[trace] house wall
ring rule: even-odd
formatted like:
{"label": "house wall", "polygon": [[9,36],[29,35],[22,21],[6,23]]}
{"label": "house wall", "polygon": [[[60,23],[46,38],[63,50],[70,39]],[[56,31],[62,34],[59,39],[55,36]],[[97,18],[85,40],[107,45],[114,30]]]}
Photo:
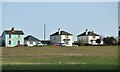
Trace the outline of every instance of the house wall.
{"label": "house wall", "polygon": [[65,36],[67,35],[56,35],[54,36],[50,36],[51,44],[58,43],[65,43],[66,45],[66,41],[64,41],[64,39],[70,39],[70,42],[69,40],[67,46],[72,46],[72,36],[70,35],[68,35],[68,38]]}
{"label": "house wall", "polygon": [[[17,45],[18,45],[18,41],[20,41],[20,44],[23,45],[24,45],[24,35],[20,35],[20,38],[18,38],[18,34],[11,34],[11,38],[9,38],[9,34],[6,34],[5,38],[6,36],[5,40],[6,39],[5,41],[6,45],[6,47],[13,47]],[[9,41],[11,41],[11,44],[9,44]]]}
{"label": "house wall", "polygon": [[[97,45],[99,43],[96,43],[96,40],[101,38],[99,37],[101,36],[88,36],[89,38],[88,39],[88,43],[93,45]],[[94,41],[91,41],[92,40]]]}
{"label": "house wall", "polygon": [[[96,45],[99,44],[95,42],[97,41],[95,40],[100,39],[100,36],[79,36],[78,38],[77,36],[77,41],[84,44],[88,43],[89,44]],[[103,44],[103,42],[102,40],[100,44]],[[92,40],[94,41],[91,41]]]}
{"label": "house wall", "polygon": [[77,42],[84,44],[88,43],[88,36],[81,36],[77,37]]}
{"label": "house wall", "polygon": [[[68,46],[72,46],[72,36],[70,35],[66,36],[68,35],[61,35],[61,43],[64,43]],[[65,39],[69,39],[69,41],[65,41],[63,40]],[[68,44],[66,43],[68,42]]]}
{"label": "house wall", "polygon": [[50,38],[51,44],[58,43],[62,42],[61,41],[61,36],[60,35],[56,35],[54,36],[50,36]]}
{"label": "house wall", "polygon": [[26,45],[27,44],[29,46],[33,46],[38,45],[36,44],[40,42],[32,41],[24,41]]}

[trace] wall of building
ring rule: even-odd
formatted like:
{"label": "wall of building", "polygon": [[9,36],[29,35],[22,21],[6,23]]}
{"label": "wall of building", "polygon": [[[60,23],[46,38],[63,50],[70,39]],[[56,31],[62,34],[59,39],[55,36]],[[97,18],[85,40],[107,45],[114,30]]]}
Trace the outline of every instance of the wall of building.
{"label": "wall of building", "polygon": [[80,36],[78,37],[77,38],[77,42],[84,44],[87,44],[88,42],[88,36]]}
{"label": "wall of building", "polygon": [[30,41],[25,41],[23,42],[29,46],[34,46],[38,44],[36,43],[40,43],[42,42]]}
{"label": "wall of building", "polygon": [[31,45],[30,41],[26,41],[26,43],[28,46],[32,46],[36,45],[36,42],[32,42],[32,43]]}
{"label": "wall of building", "polygon": [[[70,35],[66,36],[68,35],[61,35],[61,43],[64,43],[68,46],[72,46],[72,36]],[[63,40],[65,39],[69,39],[69,41],[65,41]],[[68,44],[66,43],[68,42]]]}
{"label": "wall of building", "polygon": [[[80,43],[85,44],[89,44],[96,45],[99,44],[95,42],[97,41],[95,40],[100,39],[100,36],[79,36],[78,38],[77,36],[77,41]],[[102,40],[100,44],[103,44],[103,42]],[[91,40],[92,40],[92,41],[91,42]]]}
{"label": "wall of building", "polygon": [[[20,44],[23,45],[24,45],[24,35],[20,35],[19,39],[17,34],[11,34],[11,38],[9,38],[9,34],[6,34],[6,40],[5,44],[6,42],[6,47],[13,47],[17,45],[18,45],[18,41],[20,41]],[[11,41],[11,44],[9,44],[9,41]]]}
{"label": "wall of building", "polygon": [[50,36],[50,38],[51,44],[58,43],[62,42],[61,41],[61,39],[60,35],[53,35],[55,36]]}
{"label": "wall of building", "polygon": [[67,35],[56,35],[54,36],[50,36],[51,44],[58,43],[65,43],[66,45],[66,41],[64,41],[64,39],[70,39],[70,42],[69,40],[67,46],[72,46],[72,36],[70,35],[68,35],[68,38],[67,37]]}
{"label": "wall of building", "polygon": [[[99,43],[96,43],[96,40],[101,38],[99,37],[101,36],[88,36],[88,43],[93,45],[97,45]],[[91,40],[92,40],[92,41],[91,42]]]}

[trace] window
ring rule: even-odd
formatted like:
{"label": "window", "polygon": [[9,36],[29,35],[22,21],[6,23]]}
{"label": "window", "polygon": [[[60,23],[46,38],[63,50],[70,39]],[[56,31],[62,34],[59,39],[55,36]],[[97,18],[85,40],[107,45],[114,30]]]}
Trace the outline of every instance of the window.
{"label": "window", "polygon": [[68,36],[67,34],[67,38],[70,38]]}
{"label": "window", "polygon": [[9,41],[9,44],[11,44],[11,41]]}
{"label": "window", "polygon": [[66,37],[67,38],[69,38],[67,34]]}
{"label": "window", "polygon": [[20,41],[18,41],[18,45],[20,45]]}
{"label": "window", "polygon": [[92,37],[95,38],[95,36]]}
{"label": "window", "polygon": [[11,34],[9,34],[9,38],[11,38]]}
{"label": "window", "polygon": [[20,38],[20,35],[18,35],[18,38]]}
{"label": "window", "polygon": [[33,42],[30,42],[30,44],[33,44]]}

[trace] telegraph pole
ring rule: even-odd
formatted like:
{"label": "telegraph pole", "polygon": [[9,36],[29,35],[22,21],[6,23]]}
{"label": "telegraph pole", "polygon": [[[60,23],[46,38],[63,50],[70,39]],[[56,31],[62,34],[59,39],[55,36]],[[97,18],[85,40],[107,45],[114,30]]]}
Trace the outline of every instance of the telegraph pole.
{"label": "telegraph pole", "polygon": [[46,25],[44,23],[44,40],[45,42],[46,34]]}

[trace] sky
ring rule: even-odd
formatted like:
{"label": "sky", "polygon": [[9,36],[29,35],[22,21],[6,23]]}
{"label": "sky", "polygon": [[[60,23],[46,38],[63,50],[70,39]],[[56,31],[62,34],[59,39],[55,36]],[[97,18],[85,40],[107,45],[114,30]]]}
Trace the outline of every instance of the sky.
{"label": "sky", "polygon": [[[84,29],[87,29],[96,33],[103,36],[117,36],[118,26],[118,7],[117,2],[3,2],[2,5],[0,3],[0,7],[2,7],[2,11],[0,9],[0,13],[2,13],[2,30],[0,30],[0,35],[4,29],[11,29],[11,27],[15,27],[15,29],[19,29],[24,31],[25,35],[25,36],[30,35],[32,35],[40,39],[41,40],[43,40],[44,37],[43,32],[43,25],[46,24],[46,39],[48,39],[50,38],[50,34],[52,34],[60,29],[70,33],[73,34],[73,41],[77,40],[76,39],[76,36],[80,34],[86,30]],[[1,28],[1,24],[0,26]]]}
{"label": "sky", "polygon": [[0,0],[3,2],[116,2],[120,1],[120,0]]}
{"label": "sky", "polygon": [[0,1],[0,33],[1,35],[2,27],[2,3]]}

